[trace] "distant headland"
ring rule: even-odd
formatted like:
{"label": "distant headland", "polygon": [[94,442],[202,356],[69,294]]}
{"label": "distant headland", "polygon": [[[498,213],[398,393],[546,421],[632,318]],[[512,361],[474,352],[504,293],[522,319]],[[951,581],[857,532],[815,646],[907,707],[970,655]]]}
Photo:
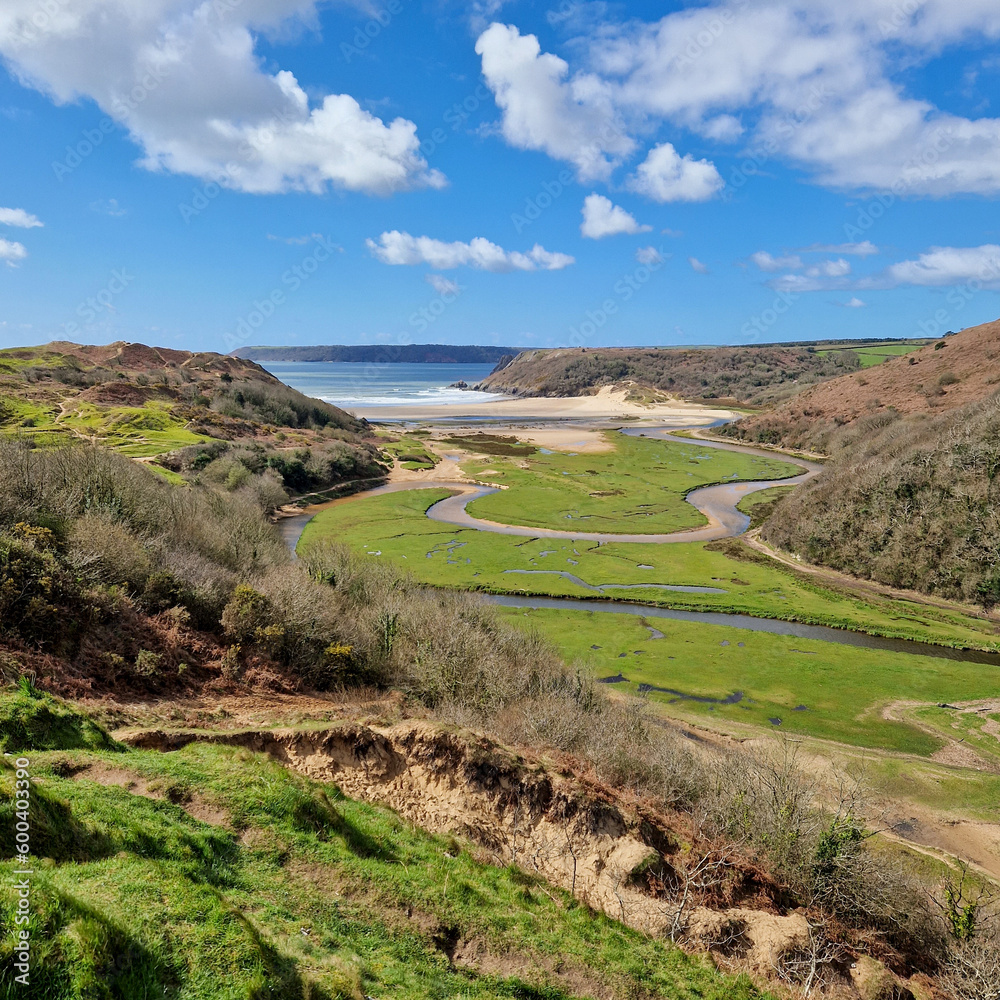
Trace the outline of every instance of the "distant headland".
{"label": "distant headland", "polygon": [[232,356],[263,363],[270,362],[291,362],[418,363],[496,364],[504,357],[510,358],[520,353],[522,348],[466,345],[404,345],[377,344],[348,346],[342,345],[292,346],[255,346],[240,348],[232,352]]}

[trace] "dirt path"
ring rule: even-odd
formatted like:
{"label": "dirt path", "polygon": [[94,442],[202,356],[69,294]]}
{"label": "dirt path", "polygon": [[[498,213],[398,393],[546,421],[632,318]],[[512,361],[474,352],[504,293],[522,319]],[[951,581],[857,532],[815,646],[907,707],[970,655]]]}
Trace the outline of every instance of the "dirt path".
{"label": "dirt path", "polygon": [[793,555],[773,548],[761,539],[759,528],[744,535],[745,544],[756,551],[781,564],[806,574],[835,589],[847,590],[864,598],[878,597],[917,603],[998,624],[998,619],[973,606],[938,598],[915,591],[898,589],[872,581],[860,579],[830,568],[804,562]]}

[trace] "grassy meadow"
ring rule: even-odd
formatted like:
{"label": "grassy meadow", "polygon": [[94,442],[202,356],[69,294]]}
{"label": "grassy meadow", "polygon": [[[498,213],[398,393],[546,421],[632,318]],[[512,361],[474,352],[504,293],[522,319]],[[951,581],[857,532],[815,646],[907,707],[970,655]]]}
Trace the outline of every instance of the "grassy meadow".
{"label": "grassy meadow", "polygon": [[[862,648],[720,626],[592,611],[503,609],[505,616],[553,642],[567,659],[585,665],[596,678],[625,677],[615,688],[640,694],[646,685],[670,689],[670,693],[650,690],[647,696],[667,713],[703,722],[747,724],[869,748],[929,756],[945,741],[911,724],[884,720],[880,712],[885,705],[898,700],[932,702],[1000,696],[1000,677],[985,676],[982,665]],[[738,703],[724,704],[734,694],[743,694]],[[664,637],[654,637],[653,628]]]}
{"label": "grassy meadow", "polygon": [[[588,542],[525,538],[451,527],[427,519],[425,510],[450,493],[444,486],[343,501],[319,513],[306,527],[299,549],[333,538],[374,560],[393,562],[422,582],[438,587],[522,595],[625,600],[686,610],[737,613],[840,627],[879,635],[962,647],[1000,649],[994,626],[981,618],[914,602],[877,598],[866,600],[824,586],[752,552],[739,542],[658,544]],[[650,619],[648,624],[666,636],[657,639],[641,617],[604,611],[504,609],[504,616],[552,642],[563,656],[602,678],[624,674],[623,691],[662,687],[686,696],[649,690],[649,696],[667,714],[742,723],[880,749],[930,756],[944,742],[925,726],[881,719],[881,707],[898,699],[929,703],[1000,696],[1000,677],[981,665],[743,630],[729,626]],[[530,486],[530,471],[495,458],[467,469],[482,478],[485,470],[503,468],[512,488],[486,499],[503,498],[508,518],[523,523],[531,506],[540,520],[545,498],[550,512],[575,486],[563,489],[559,475],[602,458],[608,478],[615,467],[628,468],[633,443],[642,449],[654,443],[616,436],[621,451],[602,456],[540,455],[553,486]],[[656,455],[673,483],[697,447],[656,442]],[[743,510],[757,519],[788,487],[778,487],[743,500]],[[716,451],[713,477],[747,472],[738,455]],[[642,482],[654,489],[654,465],[648,464]],[[483,512],[478,501],[475,514],[503,519],[501,512]],[[523,495],[541,498],[520,507]],[[744,695],[738,702],[724,703],[738,691]]]}
{"label": "grassy meadow", "polygon": [[683,498],[694,489],[719,482],[791,478],[801,474],[802,468],[780,460],[755,457],[703,447],[697,442],[681,445],[649,438],[637,438],[609,432],[606,436],[614,447],[611,451],[578,455],[540,451],[523,458],[497,456],[463,463],[463,470],[473,478],[509,488],[470,503],[468,510],[473,517],[507,523],[554,529],[623,533],[667,533],[705,525],[705,517]]}

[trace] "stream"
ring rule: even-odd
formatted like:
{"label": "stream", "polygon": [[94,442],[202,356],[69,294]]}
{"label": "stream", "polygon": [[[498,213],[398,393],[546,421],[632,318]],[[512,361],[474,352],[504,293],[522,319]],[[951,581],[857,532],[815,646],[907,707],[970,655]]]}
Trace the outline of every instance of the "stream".
{"label": "stream", "polygon": [[[535,538],[661,544],[711,540],[741,535],[749,528],[750,518],[737,509],[737,503],[749,494],[777,486],[796,486],[818,475],[823,465],[797,458],[783,460],[806,469],[801,475],[776,481],[757,481],[719,484],[693,490],[686,499],[710,520],[706,527],[662,535],[634,535],[576,532],[504,524],[473,518],[466,510],[467,505],[480,497],[497,492],[497,488],[461,482],[421,481],[394,483],[317,506],[301,514],[282,519],[276,526],[293,554],[307,524],[321,511],[335,504],[378,495],[416,489],[449,489],[456,494],[430,506],[426,516],[440,523],[494,533]],[[603,599],[593,600],[484,594],[485,601],[508,608],[581,610],[693,622],[834,643],[868,649],[925,656],[1000,667],[1000,653],[954,648],[910,640],[886,638],[839,628],[710,611],[699,612],[675,610],[653,605]],[[669,428],[630,428],[620,431],[632,437],[651,437],[669,442],[730,451],[771,459],[783,459],[780,454],[744,446],[675,436]],[[703,588],[671,587],[663,585],[663,589],[702,592]]]}

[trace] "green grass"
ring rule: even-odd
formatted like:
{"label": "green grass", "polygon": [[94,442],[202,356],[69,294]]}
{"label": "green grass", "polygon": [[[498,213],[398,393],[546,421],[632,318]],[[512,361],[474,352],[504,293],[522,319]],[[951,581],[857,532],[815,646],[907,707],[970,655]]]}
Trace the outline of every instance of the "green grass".
{"label": "green grass", "polygon": [[698,487],[725,481],[781,479],[800,475],[801,468],[776,459],[759,458],[693,444],[681,444],[609,433],[614,450],[604,453],[578,455],[537,453],[523,458],[499,456],[463,463],[463,469],[474,478],[509,487],[469,504],[468,511],[473,517],[505,523],[568,530],[622,533],[666,533],[704,525],[705,517],[683,498]]}
{"label": "green grass", "polygon": [[[424,512],[432,504],[450,494],[446,489],[422,489],[359,499],[321,511],[303,532],[300,549],[321,538],[332,538],[360,551],[377,552],[424,582],[435,586],[496,592],[584,598],[602,595],[556,575],[565,571],[592,585],[606,585],[603,596],[685,609],[732,612],[848,628],[875,634],[955,646],[1000,648],[995,628],[987,621],[921,604],[884,599],[864,601],[845,593],[824,588],[765,558],[755,561],[738,560],[698,543],[663,544],[570,542],[509,536],[451,527],[427,519]],[[664,591],[649,584],[712,587],[724,592],[720,594],[695,594]]]}
{"label": "green grass", "polygon": [[875,793],[969,818],[995,824],[997,820],[997,803],[1000,799],[1000,775],[921,762],[889,758],[866,761],[866,780]]}
{"label": "green grass", "polygon": [[941,733],[945,737],[961,741],[988,761],[1000,766],[1000,711],[962,711],[956,708],[935,705],[912,710],[907,713],[922,725]]}
{"label": "green grass", "polygon": [[[721,700],[742,691],[745,699],[734,705],[703,704],[652,691],[648,697],[667,713],[689,718],[726,720],[873,748],[930,756],[943,742],[911,725],[881,719],[881,707],[898,699],[929,702],[1000,695],[1000,677],[989,677],[981,665],[913,655],[892,653],[718,626],[650,618],[645,621],[666,636],[654,639],[639,617],[586,611],[504,609],[505,618],[536,631],[555,645],[569,661],[581,663],[596,677],[625,676],[628,682],[615,687],[637,693],[641,684],[671,689],[682,694]],[[772,726],[772,718],[782,719],[780,727]]]}
{"label": "green grass", "polygon": [[[111,755],[86,751],[32,752],[32,984],[15,992],[28,1000],[80,1000],[102,997],[165,997],[171,1000],[241,1000],[266,997],[359,1000],[365,995],[413,1000],[556,1000],[592,992],[563,992],[550,969],[562,969],[602,991],[679,1000],[762,1000],[769,995],[665,944],[624,928],[524,872],[478,863],[465,843],[414,829],[388,810],[345,799],[335,788],[291,774],[276,762],[241,749],[195,743],[171,754],[137,751]],[[524,965],[518,977],[491,975],[451,964],[440,943],[444,939],[478,942],[495,954],[516,956]],[[0,866],[1,993],[14,996],[11,966],[15,862]],[[123,769],[161,800],[89,781],[86,768],[95,765]],[[13,772],[5,761],[0,772],[0,837],[12,828]],[[228,819],[228,826],[211,826],[194,818],[184,804],[206,803]]]}
{"label": "green grass", "polygon": [[868,368],[882,364],[891,358],[905,355],[919,350],[927,345],[923,344],[905,344],[883,345],[855,348],[845,346],[841,348],[820,350],[815,353],[822,355],[828,355],[848,350],[858,355],[862,368]]}
{"label": "green grass", "polygon": [[398,464],[403,468],[412,471],[432,470],[439,460],[437,456],[427,448],[425,443],[420,439],[412,435],[406,434],[397,441],[384,441],[379,443],[382,450],[389,455],[392,461]]}
{"label": "green grass", "polygon": [[113,751],[120,749],[101,727],[63,703],[33,688],[26,681],[22,681],[20,687],[0,692],[0,752],[15,754],[31,750],[96,749]]}
{"label": "green grass", "polygon": [[783,497],[794,491],[795,487],[783,487],[779,486],[749,494],[741,499],[736,505],[738,510],[750,516],[751,520],[750,528],[754,529],[768,520],[777,504]]}

